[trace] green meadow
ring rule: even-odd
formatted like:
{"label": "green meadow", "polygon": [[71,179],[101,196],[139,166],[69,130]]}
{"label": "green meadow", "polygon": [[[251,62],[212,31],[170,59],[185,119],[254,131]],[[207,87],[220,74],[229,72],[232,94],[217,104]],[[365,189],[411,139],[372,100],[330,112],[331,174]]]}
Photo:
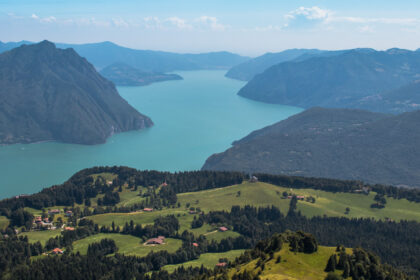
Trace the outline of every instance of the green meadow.
{"label": "green meadow", "polygon": [[165,250],[171,253],[175,252],[182,244],[181,240],[169,238],[165,239],[165,244],[152,246],[153,245],[143,245],[145,241],[143,239],[129,235],[117,234],[113,233],[105,234],[104,233],[93,235],[88,237],[74,242],[73,245],[73,252],[79,252],[82,254],[87,254],[88,246],[93,243],[98,242],[105,238],[114,240],[118,248],[118,253],[128,255],[145,256],[149,253],[153,251],[158,251]]}
{"label": "green meadow", "polygon": [[9,224],[9,219],[8,221],[7,217],[3,216],[0,216],[0,229],[2,229],[2,230],[6,228]]}
{"label": "green meadow", "polygon": [[42,245],[45,245],[46,241],[47,241],[51,238],[53,238],[60,235],[61,233],[61,229],[56,229],[58,230],[50,230],[38,231],[24,232],[20,234],[20,235],[29,237],[28,238],[29,242],[34,243],[38,241],[40,241]]}
{"label": "green meadow", "polygon": [[222,258],[226,258],[230,261],[233,261],[235,258],[240,256],[245,250],[231,250],[231,251],[220,253],[209,253],[201,254],[199,258],[196,260],[191,261],[183,263],[184,264],[171,265],[167,265],[162,268],[163,269],[167,270],[168,272],[172,272],[176,269],[181,266],[188,267],[201,267],[201,264],[202,265],[208,268],[214,268],[217,263],[219,263],[219,259]]}

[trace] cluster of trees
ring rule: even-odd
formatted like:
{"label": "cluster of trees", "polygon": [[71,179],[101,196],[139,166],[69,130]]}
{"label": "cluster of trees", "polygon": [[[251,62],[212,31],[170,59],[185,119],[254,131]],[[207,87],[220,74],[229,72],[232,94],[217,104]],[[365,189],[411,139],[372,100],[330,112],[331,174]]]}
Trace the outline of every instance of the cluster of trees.
{"label": "cluster of trees", "polygon": [[325,269],[326,272],[332,272],[339,271],[344,279],[350,277],[354,280],[364,280],[368,279],[381,280],[401,279],[402,280],[411,278],[404,273],[396,269],[389,265],[384,265],[377,256],[361,248],[354,248],[352,254],[347,254],[345,248],[342,246],[337,246],[337,253],[330,256]]}
{"label": "cluster of trees", "polygon": [[397,267],[409,274],[420,278],[420,235],[420,224],[416,222],[405,221],[397,222],[388,222],[362,218],[358,219],[352,219],[336,217],[317,217],[309,218],[302,216],[294,210],[289,210],[288,215],[283,215],[278,208],[274,207],[257,208],[250,206],[241,207],[233,206],[230,212],[224,211],[213,211],[203,215],[204,222],[212,224],[228,225],[234,230],[250,240],[253,246],[259,240],[267,238],[273,234],[288,230],[309,232],[314,235],[320,244],[327,246],[335,246],[340,243],[348,247],[362,247],[375,253],[385,262]]}

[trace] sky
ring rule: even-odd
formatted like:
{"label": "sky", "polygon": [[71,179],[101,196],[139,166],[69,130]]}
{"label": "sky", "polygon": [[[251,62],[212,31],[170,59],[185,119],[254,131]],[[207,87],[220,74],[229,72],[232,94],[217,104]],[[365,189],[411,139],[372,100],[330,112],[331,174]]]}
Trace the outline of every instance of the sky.
{"label": "sky", "polygon": [[14,0],[0,0],[0,41],[4,42],[25,40],[32,41],[47,40],[64,43],[89,43],[105,41],[111,41],[120,45],[137,49],[145,49],[195,53],[214,51],[230,51],[244,55],[255,56],[268,52],[276,52],[292,48],[344,49],[362,47],[368,47],[378,49],[399,48],[414,49],[420,48],[420,0],[322,0],[318,1],[280,0],[152,0]]}

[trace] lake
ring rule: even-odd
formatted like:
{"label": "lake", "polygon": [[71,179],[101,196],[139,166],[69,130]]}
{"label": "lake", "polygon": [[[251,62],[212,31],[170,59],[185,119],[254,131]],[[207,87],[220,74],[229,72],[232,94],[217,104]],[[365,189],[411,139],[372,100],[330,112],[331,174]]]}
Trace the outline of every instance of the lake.
{"label": "lake", "polygon": [[185,80],[163,82],[144,87],[118,87],[121,96],[142,113],[150,117],[155,125],[149,129],[118,134],[109,138],[106,144],[89,146],[51,142],[0,146],[0,198],[26,193],[34,193],[46,187],[63,182],[76,172],[84,168],[101,165],[124,165],[139,169],[150,169],[168,171],[199,170],[210,155],[223,151],[230,147],[232,142],[246,136],[250,132],[286,118],[303,110],[301,108],[261,103],[239,97],[236,93],[245,83],[223,77],[226,71],[188,71],[178,72]]}

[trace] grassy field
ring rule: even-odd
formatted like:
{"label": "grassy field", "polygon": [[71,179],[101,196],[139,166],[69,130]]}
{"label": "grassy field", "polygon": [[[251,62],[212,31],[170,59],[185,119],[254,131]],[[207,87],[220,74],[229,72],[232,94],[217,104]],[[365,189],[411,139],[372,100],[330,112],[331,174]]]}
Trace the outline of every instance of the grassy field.
{"label": "grassy field", "polygon": [[240,256],[245,250],[232,250],[227,252],[221,253],[211,253],[201,254],[199,258],[199,259],[183,263],[184,264],[171,265],[167,265],[162,268],[163,269],[167,270],[168,272],[172,272],[177,268],[181,266],[188,267],[201,267],[202,264],[206,267],[210,268],[214,268],[217,263],[219,263],[219,259],[222,258],[226,258],[231,261]]}
{"label": "grassy field", "polygon": [[[174,209],[165,209],[160,211],[146,212],[121,213],[111,213],[96,215],[88,217],[88,219],[92,220],[96,223],[100,225],[105,225],[110,226],[114,220],[115,226],[123,226],[126,222],[129,223],[132,219],[135,224],[152,224],[156,218],[160,216],[175,215],[179,214],[181,215],[186,214],[186,210],[176,208]],[[178,219],[182,219],[179,216]],[[191,217],[191,222],[193,217]]]}
{"label": "grassy field", "polygon": [[[285,246],[281,251],[275,254],[273,259],[265,263],[265,267],[260,276],[261,279],[290,280],[295,280],[299,279],[306,280],[324,280],[327,274],[324,270],[330,256],[335,253],[335,247],[329,247],[319,246],[318,251],[312,254],[290,252],[288,246]],[[239,272],[246,270],[256,273],[261,269],[256,270],[255,268],[258,260],[255,260],[240,267]],[[276,263],[277,256],[281,256],[281,263]],[[236,272],[236,269],[232,269],[229,274],[232,275]],[[349,254],[352,250],[347,249]]]}
{"label": "grassy field", "polygon": [[6,228],[9,224],[9,219],[8,221],[7,217],[3,216],[0,216],[0,229],[2,230]]}
{"label": "grassy field", "polygon": [[59,229],[55,230],[35,231],[21,233],[22,236],[27,236],[29,241],[29,242],[34,243],[38,241],[40,241],[42,245],[45,245],[46,241],[61,234],[61,230]]}
{"label": "grassy field", "polygon": [[129,235],[115,234],[97,234],[88,237],[84,239],[79,240],[73,243],[73,252],[79,252],[86,255],[89,244],[99,241],[106,238],[111,239],[115,241],[118,248],[119,248],[118,253],[129,255],[145,256],[152,251],[158,251],[165,250],[169,252],[174,252],[183,245],[181,240],[168,238],[165,240],[165,244],[161,245],[151,246],[147,245],[143,245],[144,241],[140,238]]}
{"label": "grassy field", "polygon": [[[291,192],[297,195],[312,196],[316,198],[316,202],[314,203],[303,201],[298,201],[298,208],[304,215],[309,217],[325,215],[329,216],[362,217],[370,217],[378,219],[390,218],[397,221],[405,219],[410,220],[420,221],[420,203],[409,202],[405,199],[398,200],[391,198],[387,198],[387,203],[385,209],[373,209],[369,207],[374,201],[375,192],[371,192],[369,195],[349,193],[333,193],[309,189],[299,189],[293,190],[264,183],[246,183],[228,187],[197,192],[178,194],[178,197],[183,207],[188,203],[193,207],[199,207],[206,212],[212,210],[230,210],[232,205],[238,205],[242,206],[247,205],[261,206],[274,205],[280,209],[283,213],[287,213],[290,201],[287,199],[281,199],[281,195],[284,191]],[[347,207],[351,208],[349,214],[344,214]]]}

